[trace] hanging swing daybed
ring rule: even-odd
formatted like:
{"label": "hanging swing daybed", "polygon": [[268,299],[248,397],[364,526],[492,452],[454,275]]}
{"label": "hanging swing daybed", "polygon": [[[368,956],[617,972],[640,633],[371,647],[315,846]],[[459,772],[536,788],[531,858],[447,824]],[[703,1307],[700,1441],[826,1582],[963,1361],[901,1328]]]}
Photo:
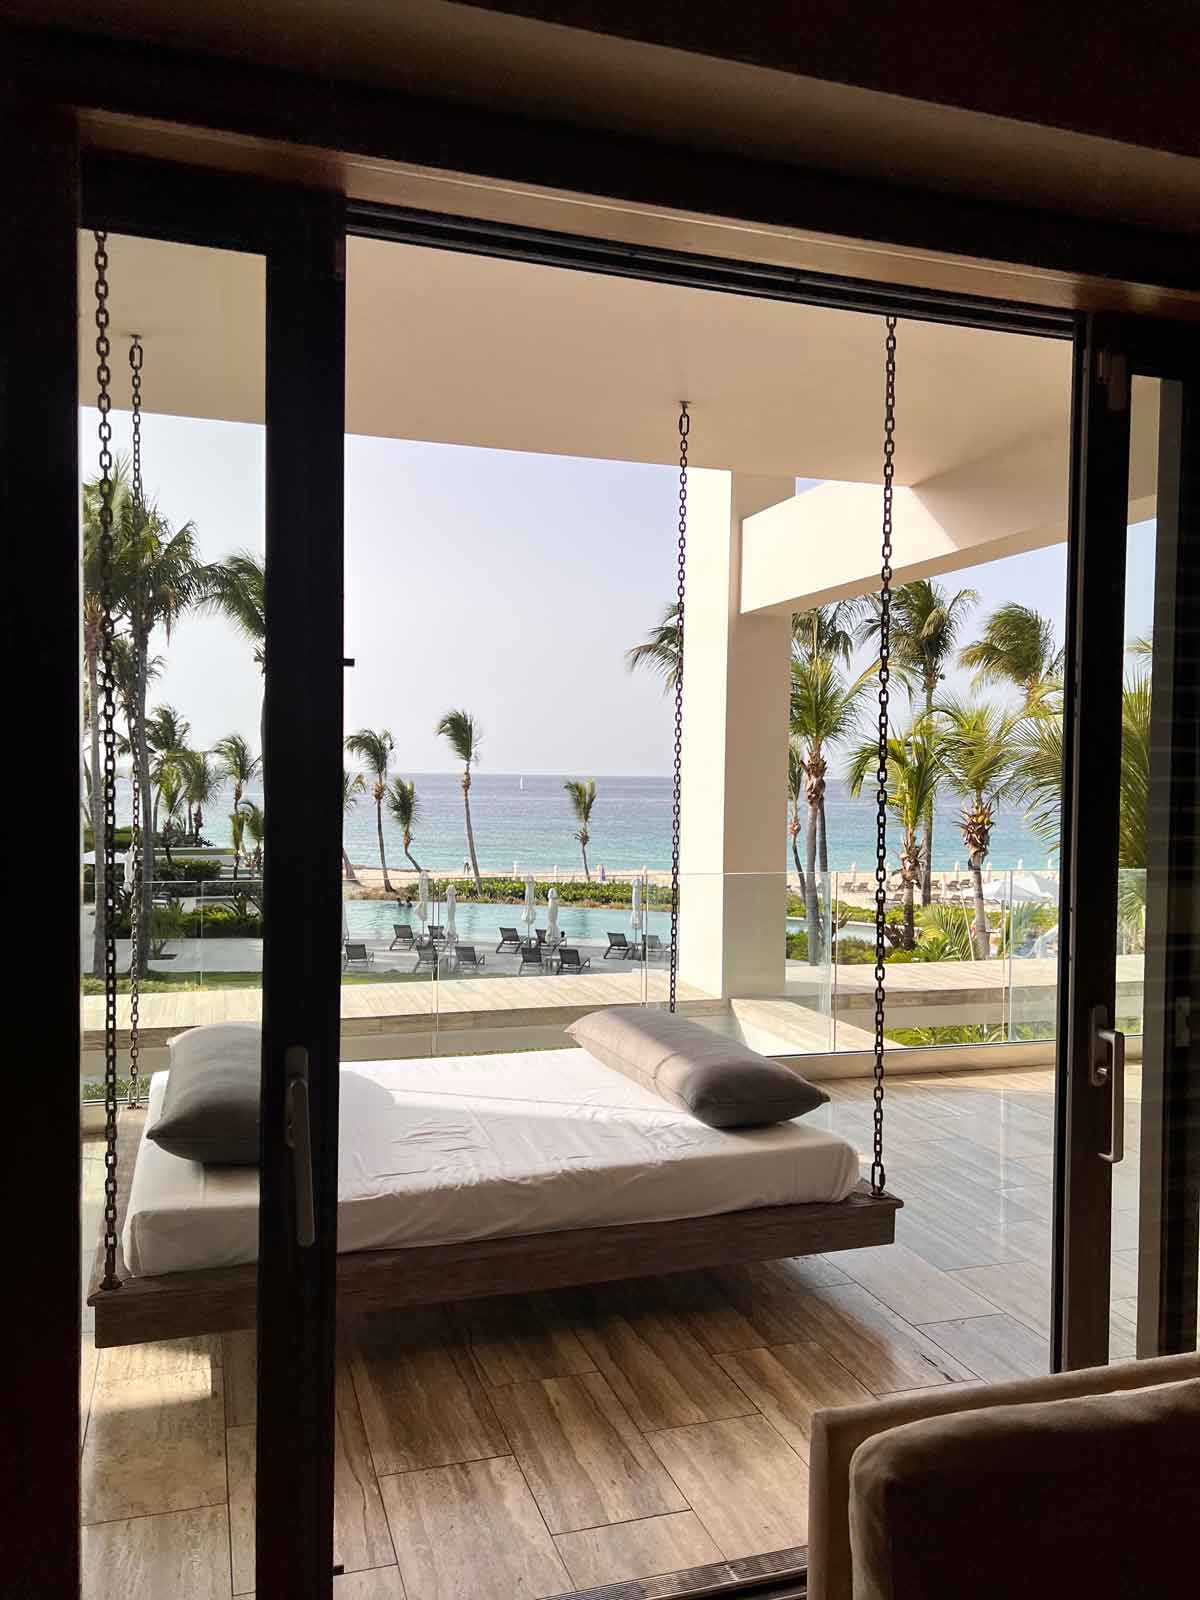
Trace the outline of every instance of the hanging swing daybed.
{"label": "hanging swing daybed", "polygon": [[[883,1155],[885,812],[896,319],[887,318],[881,595],[873,1146],[869,1183],[858,1178],[858,1155],[842,1139],[794,1121],[730,1131],[703,1126],[660,1102],[581,1049],[343,1066],[338,1282],[339,1315],[827,1252],[893,1242],[899,1201],[886,1191]],[[100,891],[107,907],[105,1070],[106,1106],[106,1215],[88,1293],[98,1348],[236,1330],[256,1322],[257,1169],[205,1167],[166,1152],[142,1135],[161,1107],[165,1075],[156,1075],[145,1107],[138,1072],[138,1002],[143,798],[134,786],[130,1061],[128,1105],[118,1109],[114,868],[115,720],[113,686],[113,500],[104,238],[96,236],[100,435],[101,725],[104,743]],[[356,1095],[421,1096],[422,1117],[451,1079],[457,1114],[489,1128],[488,1144],[529,1150],[539,1135],[552,1146],[535,1174],[505,1169],[494,1182],[452,1181],[426,1193],[407,1171],[387,1193],[355,1193],[349,1170],[370,1164],[361,1153],[374,1137],[379,1100],[355,1111]],[[668,1012],[676,1014],[683,658],[689,418],[686,402],[679,414],[678,666],[676,680]],[[132,495],[142,503],[140,438],[141,346],[136,337],[131,352],[134,441]],[[657,1141],[655,1159],[639,1166],[627,1147],[650,1129]],[[460,1220],[447,1219],[446,1192],[460,1193]],[[545,1115],[550,1101],[561,1103],[562,1117]],[[504,1095],[496,1096],[496,1073],[504,1074]]]}

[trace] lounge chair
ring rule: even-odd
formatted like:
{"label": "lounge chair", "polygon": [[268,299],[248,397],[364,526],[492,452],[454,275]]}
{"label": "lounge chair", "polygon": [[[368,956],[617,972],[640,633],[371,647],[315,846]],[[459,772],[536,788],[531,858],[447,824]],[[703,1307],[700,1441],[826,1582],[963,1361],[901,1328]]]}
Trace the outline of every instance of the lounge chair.
{"label": "lounge chair", "polygon": [[369,950],[364,942],[356,942],[346,941],[344,945],[343,970],[352,966],[371,967],[374,962],[374,953]]}
{"label": "lounge chair", "polygon": [[444,942],[445,938],[445,932],[442,924],[428,924],[427,935],[430,940],[436,943]]}
{"label": "lounge chair", "polygon": [[485,964],[485,957],[477,953],[473,945],[455,944],[457,966],[460,971],[467,970],[481,970]]}
{"label": "lounge chair", "polygon": [[424,942],[418,942],[415,946],[417,959],[413,971],[417,971],[426,966],[432,968],[436,974],[438,969],[439,951],[431,939]]}
{"label": "lounge chair", "polygon": [[653,959],[666,958],[669,952],[669,945],[664,945],[660,936],[648,932],[643,939],[643,958],[648,961]]}
{"label": "lounge chair", "polygon": [[389,951],[398,949],[405,950],[410,950],[414,948],[415,941],[412,928],[406,924],[393,924],[394,934],[393,940],[389,947]]}
{"label": "lounge chair", "polygon": [[605,960],[615,956],[619,959],[630,959],[636,957],[637,951],[636,946],[631,945],[623,932],[614,933],[608,932],[609,945],[603,956]]}
{"label": "lounge chair", "polygon": [[577,973],[590,967],[590,957],[581,958],[578,949],[564,946],[557,951],[559,976],[568,972]]}
{"label": "lounge chair", "polygon": [[522,942],[518,929],[509,927],[500,927],[499,931],[501,936],[500,942],[496,948],[496,953],[519,950]]}
{"label": "lounge chair", "polygon": [[518,976],[524,974],[527,968],[534,970],[540,973],[544,971],[543,952],[538,942],[534,940],[520,944],[520,961],[518,971]]}

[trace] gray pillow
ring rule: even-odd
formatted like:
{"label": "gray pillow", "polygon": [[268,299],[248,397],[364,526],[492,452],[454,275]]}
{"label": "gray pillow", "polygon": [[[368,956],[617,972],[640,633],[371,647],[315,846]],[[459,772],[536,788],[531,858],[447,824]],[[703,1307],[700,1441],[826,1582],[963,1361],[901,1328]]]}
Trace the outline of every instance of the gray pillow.
{"label": "gray pillow", "polygon": [[170,1041],[169,1075],[160,1116],[145,1135],[170,1153],[188,1160],[217,1165],[257,1165],[259,1160],[259,1134],[262,1037],[260,1025],[251,1023],[230,1023],[195,1027]]}
{"label": "gray pillow", "polygon": [[626,1007],[606,1009],[583,1017],[565,1029],[589,1054],[713,1128],[734,1128],[773,1124],[801,1116],[827,1101],[829,1097],[798,1074],[709,1029],[668,1012]]}

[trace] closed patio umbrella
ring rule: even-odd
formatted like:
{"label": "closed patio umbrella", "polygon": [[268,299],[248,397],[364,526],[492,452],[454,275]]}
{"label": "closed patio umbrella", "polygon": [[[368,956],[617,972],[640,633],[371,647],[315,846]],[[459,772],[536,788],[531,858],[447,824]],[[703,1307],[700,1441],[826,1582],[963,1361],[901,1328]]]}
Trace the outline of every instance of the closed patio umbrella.
{"label": "closed patio umbrella", "polygon": [[552,946],[558,944],[560,936],[558,926],[559,902],[557,887],[551,886],[548,897],[548,913],[546,933],[546,943]]}
{"label": "closed patio umbrella", "polygon": [[520,918],[527,930],[528,935],[532,937],[537,918],[537,912],[535,902],[535,888],[533,876],[530,874],[526,876],[525,887],[524,903]]}
{"label": "closed patio umbrella", "polygon": [[457,893],[453,883],[447,885],[445,906],[444,943],[441,960],[444,967],[454,969],[457,965],[456,942],[457,938],[456,919],[456,901]]}
{"label": "closed patio umbrella", "polygon": [[429,880],[427,871],[423,869],[419,874],[418,887],[418,900],[415,910],[424,930],[428,918]]}
{"label": "closed patio umbrella", "polygon": [[635,878],[632,885],[632,906],[630,920],[630,926],[636,937],[635,942],[639,942],[643,927],[642,890],[641,879]]}

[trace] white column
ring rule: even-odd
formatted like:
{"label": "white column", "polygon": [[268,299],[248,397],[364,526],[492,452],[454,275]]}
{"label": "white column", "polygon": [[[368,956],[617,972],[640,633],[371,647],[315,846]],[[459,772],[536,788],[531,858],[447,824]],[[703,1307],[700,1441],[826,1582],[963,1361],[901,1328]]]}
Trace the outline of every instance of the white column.
{"label": "white column", "polygon": [[783,993],[785,964],[787,775],[790,616],[781,614],[742,615],[740,594],[742,520],[795,494],[792,478],[764,478],[699,468],[690,474],[682,759],[680,976],[682,983],[721,998]]}

